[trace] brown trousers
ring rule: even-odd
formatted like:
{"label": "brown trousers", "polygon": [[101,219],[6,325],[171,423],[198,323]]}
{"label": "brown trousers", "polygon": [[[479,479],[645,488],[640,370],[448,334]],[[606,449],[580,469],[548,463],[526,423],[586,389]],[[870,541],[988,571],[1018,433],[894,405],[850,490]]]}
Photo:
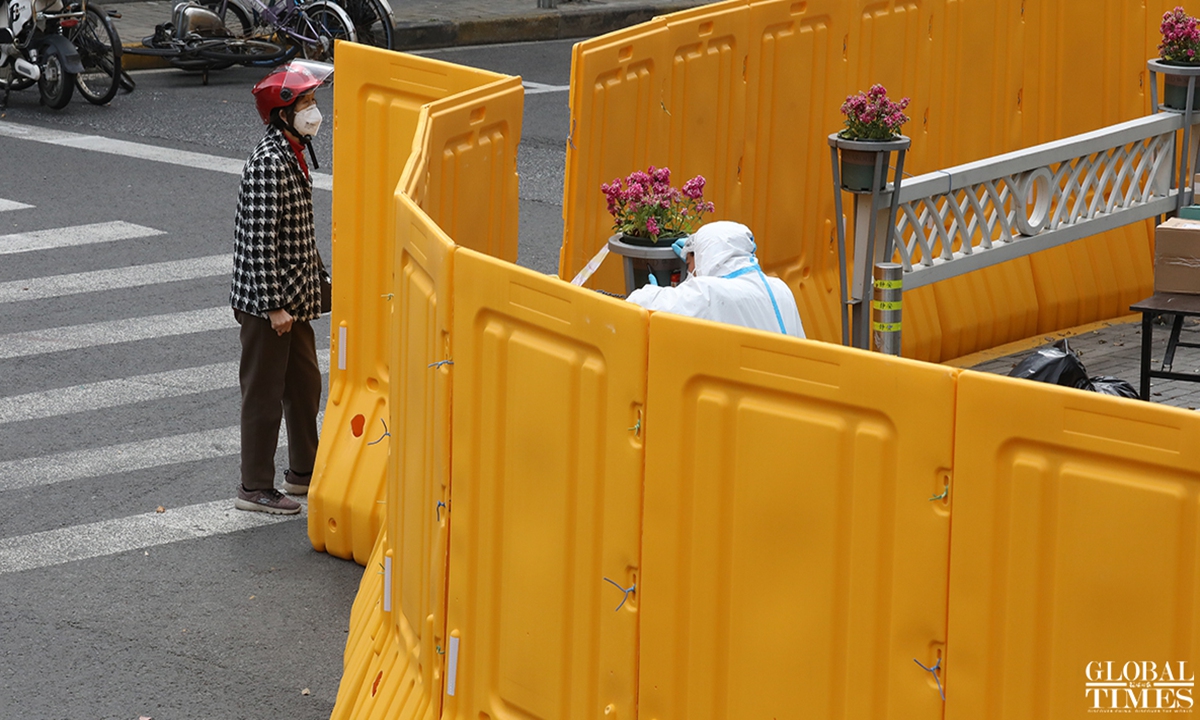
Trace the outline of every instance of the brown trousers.
{"label": "brown trousers", "polygon": [[275,460],[281,419],[286,416],[289,468],[300,474],[312,473],[318,442],[317,416],[320,404],[322,381],[316,355],[313,329],[309,322],[294,322],[289,332],[278,336],[266,319],[234,311],[239,322],[242,351],[240,364],[241,408],[241,483],[248,491],[274,488]]}

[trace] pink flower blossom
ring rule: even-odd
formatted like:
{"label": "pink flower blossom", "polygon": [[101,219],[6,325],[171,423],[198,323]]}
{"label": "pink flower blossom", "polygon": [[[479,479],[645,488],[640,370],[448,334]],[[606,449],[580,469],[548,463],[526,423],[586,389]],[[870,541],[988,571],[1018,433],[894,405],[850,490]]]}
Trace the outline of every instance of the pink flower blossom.
{"label": "pink flower blossom", "polygon": [[875,84],[867,91],[848,96],[841,106],[841,112],[846,116],[845,127],[840,134],[846,138],[869,140],[885,140],[899,135],[901,126],[910,119],[902,112],[909,106],[910,98],[903,98],[896,102],[888,100],[886,88],[879,84]]}
{"label": "pink flower blossom", "polygon": [[682,190],[670,185],[670,168],[650,166],[646,171],[634,171],[623,181],[618,178],[609,183],[602,183],[601,190],[606,200],[606,207],[614,219],[613,229],[617,232],[656,239],[660,237],[671,238],[694,231],[701,223],[703,214],[715,211],[714,203],[702,200],[706,182],[704,176],[698,175],[687,181]]}
{"label": "pink flower blossom", "polygon": [[1183,7],[1178,6],[1172,11],[1164,14],[1160,28],[1162,40],[1158,47],[1161,59],[1167,61],[1194,61],[1200,46],[1200,29],[1195,18],[1187,14]]}
{"label": "pink flower blossom", "polygon": [[698,175],[685,183],[683,187],[682,192],[687,198],[695,200],[702,197],[706,181],[703,176]]}

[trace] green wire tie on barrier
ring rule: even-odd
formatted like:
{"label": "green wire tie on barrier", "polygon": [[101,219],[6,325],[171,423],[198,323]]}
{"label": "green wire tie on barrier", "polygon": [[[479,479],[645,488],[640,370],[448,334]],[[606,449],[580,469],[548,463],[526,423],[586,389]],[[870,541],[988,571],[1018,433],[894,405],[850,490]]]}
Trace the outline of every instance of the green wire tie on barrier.
{"label": "green wire tie on barrier", "polygon": [[641,424],[641,420],[640,415],[634,425],[634,426],[627,428],[627,430],[635,433],[635,436],[640,436]]}
{"label": "green wire tie on barrier", "polygon": [[874,288],[879,289],[902,289],[903,280],[881,280],[874,280]]}
{"label": "green wire tie on barrier", "polygon": [[900,332],[902,323],[898,322],[890,323],[872,322],[872,329],[876,332]]}
{"label": "green wire tie on barrier", "polygon": [[454,365],[453,361],[449,359],[431,363],[426,367],[431,368],[439,368],[444,365]]}
{"label": "green wire tie on barrier", "polygon": [[948,497],[949,491],[949,486],[947,485],[941,494],[936,495],[929,498],[929,501],[936,501],[944,499]]}
{"label": "green wire tie on barrier", "polygon": [[439,500],[435,507],[435,514],[438,522],[440,523],[440,508],[447,508],[448,511],[448,506],[444,502]]}

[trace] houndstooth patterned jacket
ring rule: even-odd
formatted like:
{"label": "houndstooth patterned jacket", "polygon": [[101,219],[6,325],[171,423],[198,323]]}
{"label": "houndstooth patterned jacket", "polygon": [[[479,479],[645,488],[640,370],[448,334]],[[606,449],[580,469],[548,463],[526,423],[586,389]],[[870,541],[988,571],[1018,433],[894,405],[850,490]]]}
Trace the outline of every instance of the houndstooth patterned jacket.
{"label": "houndstooth patterned jacket", "polygon": [[320,290],[319,259],[315,238],[311,181],[304,173],[287,140],[279,129],[270,127],[244,166],[235,220],[234,241],[234,267],[232,279],[231,304],[234,309],[265,318],[269,310],[286,309],[296,321],[311,321],[320,315]]}

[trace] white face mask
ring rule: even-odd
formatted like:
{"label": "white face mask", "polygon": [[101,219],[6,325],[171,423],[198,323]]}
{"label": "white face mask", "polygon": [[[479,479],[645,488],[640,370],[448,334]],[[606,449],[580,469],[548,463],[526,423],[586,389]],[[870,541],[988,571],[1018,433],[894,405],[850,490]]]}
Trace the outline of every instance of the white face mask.
{"label": "white face mask", "polygon": [[297,112],[293,120],[293,126],[298,133],[311,139],[316,135],[320,127],[322,120],[322,115],[315,104],[307,107]]}

